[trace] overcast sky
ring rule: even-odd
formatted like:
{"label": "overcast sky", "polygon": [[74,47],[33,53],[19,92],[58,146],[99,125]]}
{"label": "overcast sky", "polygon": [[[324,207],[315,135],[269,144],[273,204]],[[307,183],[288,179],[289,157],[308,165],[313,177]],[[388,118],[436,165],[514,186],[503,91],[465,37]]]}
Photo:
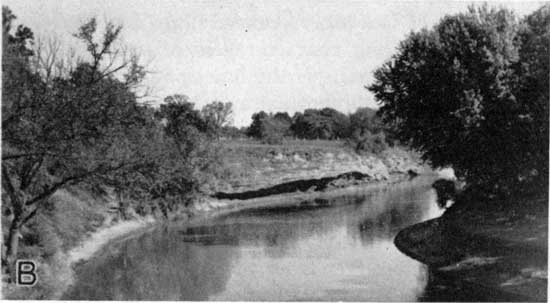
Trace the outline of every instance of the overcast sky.
{"label": "overcast sky", "polygon": [[[465,11],[470,2],[417,1],[413,2],[351,1],[213,1],[93,0],[76,1],[46,0],[4,0],[2,5],[8,5],[21,22],[41,36],[56,35],[68,43],[74,43],[75,39],[71,37],[81,23],[95,15],[101,20],[109,19],[124,25],[123,38],[125,43],[138,51],[149,64],[149,69],[153,71],[146,83],[152,90],[152,99],[160,102],[165,96],[176,93],[188,95],[198,108],[213,100],[231,101],[234,105],[234,124],[238,126],[249,125],[251,114],[257,111],[287,111],[291,114],[309,107],[332,107],[344,112],[350,112],[361,106],[376,106],[372,95],[363,88],[372,81],[372,72],[393,54],[397,45],[410,31],[433,25],[446,14]],[[503,6],[513,9],[521,16],[529,13],[541,6],[541,2],[490,2],[490,5]]]}

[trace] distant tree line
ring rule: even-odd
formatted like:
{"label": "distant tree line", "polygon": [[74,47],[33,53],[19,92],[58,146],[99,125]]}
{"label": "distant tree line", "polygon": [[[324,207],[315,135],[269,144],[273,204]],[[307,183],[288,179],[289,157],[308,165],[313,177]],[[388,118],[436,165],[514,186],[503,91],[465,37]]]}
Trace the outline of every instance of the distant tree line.
{"label": "distant tree line", "polygon": [[319,139],[326,140],[349,139],[354,141],[358,149],[367,150],[366,142],[372,142],[376,140],[383,144],[386,142],[385,135],[385,128],[380,117],[376,114],[378,110],[366,107],[357,109],[354,113],[349,114],[345,114],[334,109],[326,107],[321,109],[307,109],[302,112],[296,112],[292,117],[286,112],[268,113],[261,111],[252,115],[252,122],[246,131],[247,136],[251,137],[271,143],[281,143],[284,137],[303,139]]}

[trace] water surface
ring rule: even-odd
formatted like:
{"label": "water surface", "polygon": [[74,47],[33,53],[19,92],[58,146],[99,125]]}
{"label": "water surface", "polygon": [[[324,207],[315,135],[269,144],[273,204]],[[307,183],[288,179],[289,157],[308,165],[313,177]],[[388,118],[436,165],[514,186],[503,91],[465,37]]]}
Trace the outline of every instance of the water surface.
{"label": "water surface", "polygon": [[418,178],[412,181],[384,187],[374,187],[362,192],[336,198],[339,206],[265,209],[256,209],[223,216],[196,227],[174,226],[164,227],[108,246],[99,254],[78,268],[76,281],[62,299],[113,300],[181,300],[330,301],[415,301],[423,298],[428,279],[427,267],[399,252],[393,243],[393,238],[401,228],[442,214],[436,203],[435,193],[430,187],[433,178]]}

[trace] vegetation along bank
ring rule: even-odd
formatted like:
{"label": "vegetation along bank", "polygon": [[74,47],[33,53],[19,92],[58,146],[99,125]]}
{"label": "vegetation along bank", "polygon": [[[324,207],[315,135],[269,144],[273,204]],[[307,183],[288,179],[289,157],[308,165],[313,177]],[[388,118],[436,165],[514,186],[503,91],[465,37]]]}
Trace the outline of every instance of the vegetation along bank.
{"label": "vegetation along bank", "polygon": [[[261,112],[253,114],[250,126],[239,129],[230,125],[232,103],[214,101],[199,109],[183,93],[166,96],[159,106],[154,106],[142,84],[148,72],[139,55],[120,46],[122,27],[112,23],[101,25],[92,17],[75,30],[74,37],[87,53],[76,59],[58,40],[35,39],[32,29],[16,23],[16,15],[8,8],[3,6],[2,99],[2,262],[3,297],[31,299],[56,298],[72,277],[71,261],[83,260],[112,238],[163,220],[187,220],[202,214],[256,205],[316,197],[322,205],[322,195],[373,182],[393,182],[431,171],[422,162],[436,169],[453,167],[460,187],[453,197],[454,203],[441,218],[405,229],[396,237],[396,245],[406,254],[430,265],[432,270],[460,284],[476,283],[505,296],[542,300],[546,299],[547,256],[548,178],[548,101],[550,26],[550,6],[546,5],[522,19],[505,9],[493,9],[486,6],[472,7],[468,12],[444,17],[433,28],[411,33],[398,47],[395,55],[374,72],[374,81],[367,86],[381,106],[379,110],[361,108],[346,114],[331,108],[310,108],[293,114]],[[16,259],[32,259],[38,263],[39,283],[31,289],[13,286]]]}
{"label": "vegetation along bank", "polygon": [[[489,301],[547,301],[548,201],[548,150],[549,84],[550,6],[545,5],[526,17],[519,18],[510,10],[485,7],[471,7],[468,12],[445,17],[432,28],[412,33],[402,42],[396,54],[375,73],[376,80],[369,88],[382,104],[380,110],[386,121],[394,126],[396,137],[407,142],[434,166],[452,166],[461,185],[455,193],[447,194],[454,202],[441,218],[411,226],[400,232],[394,241],[397,247],[410,256],[430,266],[433,275],[449,282],[445,285],[437,285],[442,289],[485,289]],[[449,296],[449,301],[469,299]]]}
{"label": "vegetation along bank", "polygon": [[[232,106],[230,102],[214,101],[198,109],[183,93],[166,96],[159,106],[153,106],[142,84],[148,72],[137,53],[129,51],[120,39],[122,27],[111,22],[101,25],[93,17],[76,29],[73,36],[87,52],[80,57],[72,56],[62,43],[54,38],[36,39],[31,29],[17,22],[16,15],[7,7],[3,7],[2,100],[2,266],[3,297],[15,299],[55,299],[72,278],[72,264],[90,256],[104,244],[131,230],[146,228],[154,222],[177,219],[185,220],[215,209],[245,207],[276,194],[306,198],[350,186],[409,177],[424,170],[418,156],[391,136],[374,109],[360,108],[347,115],[331,108],[307,109],[291,116],[287,113],[254,113],[251,126],[239,129],[230,125]],[[19,259],[32,259],[38,264],[38,284],[32,287],[14,286],[15,262]],[[252,191],[265,191],[248,199],[216,199],[225,195]]]}

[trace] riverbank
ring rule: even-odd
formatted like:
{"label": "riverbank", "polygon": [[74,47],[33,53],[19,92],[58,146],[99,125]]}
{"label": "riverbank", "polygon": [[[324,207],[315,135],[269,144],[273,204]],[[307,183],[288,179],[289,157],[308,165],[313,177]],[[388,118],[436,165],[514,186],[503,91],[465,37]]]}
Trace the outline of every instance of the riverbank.
{"label": "riverbank", "polygon": [[231,301],[235,300],[252,301],[286,300],[293,301],[413,301],[425,285],[425,270],[424,266],[400,253],[392,242],[397,231],[424,218],[432,218],[442,213],[435,203],[435,195],[430,185],[436,177],[418,177],[412,180],[389,185],[373,184],[349,193],[326,199],[331,207],[309,205],[313,200],[300,206],[247,208],[231,214],[222,214],[199,221],[175,222],[159,225],[146,233],[133,234],[111,243],[90,259],[75,268],[75,282],[61,298],[67,300],[111,300],[116,299],[137,300]]}
{"label": "riverbank", "polygon": [[[145,231],[159,222],[151,216],[141,217],[137,216],[127,220],[121,220],[114,214],[101,207],[92,217],[89,213],[82,214],[95,218],[95,224],[88,224],[80,227],[75,233],[72,240],[65,239],[67,249],[63,251],[63,246],[59,249],[45,248],[54,251],[53,255],[45,260],[41,258],[36,259],[27,257],[35,262],[37,266],[37,284],[31,287],[18,287],[12,283],[2,283],[2,299],[58,299],[73,282],[73,270],[75,265],[90,258],[107,244],[134,233]],[[52,197],[61,205],[72,201],[81,211],[90,199],[96,199],[103,200],[99,197],[94,197],[82,191],[74,190],[70,191],[61,191]],[[83,218],[65,218],[67,223],[64,227],[84,221]],[[51,238],[55,237],[52,230],[45,230],[44,234]],[[60,234],[58,231],[56,240],[60,241]],[[28,255],[28,248],[22,252]],[[46,219],[40,218],[41,225]],[[53,217],[54,221],[63,218]],[[100,212],[103,217],[99,220]],[[103,222],[98,226],[98,221]],[[72,227],[77,229],[77,225]]]}
{"label": "riverbank", "polygon": [[[277,194],[253,196],[250,198],[241,199],[235,198],[240,195],[236,193],[231,198],[221,199],[213,197],[206,197],[202,199],[200,203],[195,206],[196,210],[205,214],[210,213],[214,215],[226,214],[231,212],[235,212],[253,208],[278,208],[285,207],[304,208],[327,207],[333,205],[327,200],[342,196],[353,196],[365,191],[383,188],[388,188],[393,185],[406,182],[412,178],[408,175],[402,174],[392,174],[387,180],[379,181],[369,181],[355,182],[352,180],[345,184],[339,182],[340,187],[328,187],[320,189],[312,188],[305,191],[282,192]],[[418,176],[418,178],[426,177],[435,179],[436,173],[431,173]],[[248,196],[246,191],[243,196]]]}
{"label": "riverbank", "polygon": [[[411,176],[400,173],[398,174],[391,174],[387,180],[380,181],[364,180],[358,183],[354,178],[344,185],[341,181],[339,187],[326,187],[321,190],[297,191],[289,193],[283,193],[247,199],[219,199],[212,197],[204,197],[198,200],[193,209],[193,216],[182,216],[174,215],[171,220],[187,226],[199,225],[218,216],[246,210],[264,208],[291,208],[295,210],[334,206],[334,203],[352,203],[352,199],[343,199],[335,200],[336,197],[353,197],[365,192],[391,186],[409,180]],[[58,299],[73,282],[72,270],[80,262],[85,262],[102,249],[105,245],[138,235],[163,222],[152,217],[147,217],[123,221],[119,221],[109,226],[104,226],[88,236],[81,244],[67,252],[65,269],[70,269],[70,272],[62,274],[65,278],[56,287],[55,295],[51,298]],[[418,176],[420,177],[435,178],[431,175]]]}
{"label": "riverbank", "polygon": [[[318,142],[291,146],[241,145],[236,150],[234,144],[225,154],[229,159],[224,160],[225,169],[231,171],[231,176],[197,197],[191,208],[175,211],[168,216],[170,220],[195,224],[216,216],[251,208],[266,207],[291,207],[300,208],[329,206],[327,200],[336,196],[350,194],[377,186],[388,186],[415,176],[432,172],[420,163],[417,155],[398,148],[392,148],[379,155],[358,155],[341,143]],[[36,218],[25,233],[38,235],[34,243],[23,240],[20,255],[25,258],[35,260],[38,265],[39,283],[32,287],[19,287],[3,282],[2,297],[9,299],[47,299],[58,298],[71,283],[75,264],[87,260],[109,243],[130,236],[166,220],[162,215],[143,217],[131,209],[119,212],[119,202],[113,194],[94,194],[83,188],[72,188],[68,190],[61,190],[52,197],[50,209]]]}
{"label": "riverbank", "polygon": [[439,285],[434,288],[446,288],[459,287],[465,289],[471,288],[484,289],[489,295],[490,300],[507,301],[547,301],[548,218],[547,199],[542,203],[534,199],[526,199],[520,203],[521,207],[507,207],[493,203],[483,206],[452,209],[439,218],[417,224],[404,229],[397,235],[394,242],[401,251],[413,258],[430,266],[432,274],[442,280],[450,281],[445,285]]}
{"label": "riverbank", "polygon": [[259,190],[294,181],[328,178],[351,172],[356,172],[368,175],[374,181],[387,180],[391,175],[400,174],[406,174],[409,170],[420,174],[432,172],[430,168],[422,163],[420,155],[397,145],[387,149],[377,154],[367,153],[357,153],[350,145],[343,141],[303,140],[295,140],[282,145],[269,145],[250,140],[221,142],[221,147],[223,158],[222,177],[211,183],[204,191],[213,194],[217,192],[236,193]]}

